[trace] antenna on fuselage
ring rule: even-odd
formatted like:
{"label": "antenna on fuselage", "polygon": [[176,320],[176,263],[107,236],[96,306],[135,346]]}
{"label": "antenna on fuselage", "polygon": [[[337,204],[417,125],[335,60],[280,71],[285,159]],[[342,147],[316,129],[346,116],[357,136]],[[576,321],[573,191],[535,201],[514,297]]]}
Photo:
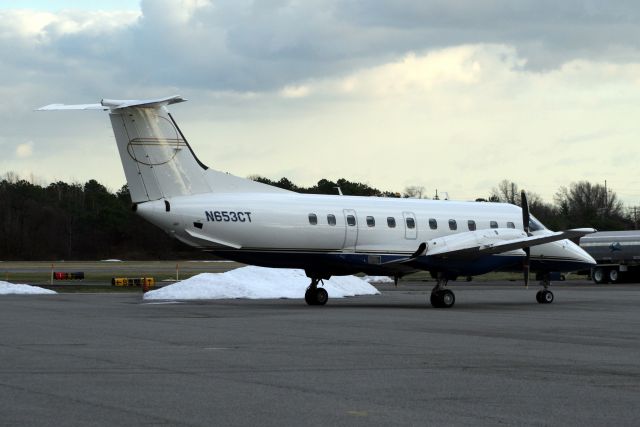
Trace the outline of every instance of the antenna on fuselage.
{"label": "antenna on fuselage", "polygon": [[337,186],[333,188],[336,188],[338,191],[339,195],[343,196],[343,194],[340,186]]}

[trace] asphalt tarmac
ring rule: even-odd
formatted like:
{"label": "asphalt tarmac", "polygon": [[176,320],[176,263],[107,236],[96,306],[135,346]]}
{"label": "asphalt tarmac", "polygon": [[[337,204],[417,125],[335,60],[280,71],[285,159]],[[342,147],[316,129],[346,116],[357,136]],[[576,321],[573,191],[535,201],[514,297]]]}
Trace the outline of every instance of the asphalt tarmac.
{"label": "asphalt tarmac", "polygon": [[50,296],[0,296],[0,426],[63,425],[67,426],[160,425],[217,426],[254,425],[266,426],[483,425],[637,425],[640,421],[640,285],[560,285],[554,289],[555,303],[546,306],[535,303],[535,285],[526,290],[517,285],[452,284],[457,300],[453,309],[434,309],[426,304],[427,292],[417,292],[420,283],[394,290],[385,287],[382,295],[330,300],[325,307],[309,307],[301,300],[235,300],[174,303],[144,303],[140,294],[61,294]]}

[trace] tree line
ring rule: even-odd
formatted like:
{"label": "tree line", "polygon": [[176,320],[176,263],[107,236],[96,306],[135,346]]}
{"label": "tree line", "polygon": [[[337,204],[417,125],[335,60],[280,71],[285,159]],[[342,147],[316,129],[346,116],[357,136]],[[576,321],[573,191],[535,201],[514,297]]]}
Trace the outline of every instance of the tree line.
{"label": "tree line", "polygon": [[132,212],[128,188],[124,186],[114,194],[94,180],[89,180],[85,184],[58,182],[43,186],[16,178],[14,174],[8,174],[0,183],[0,260],[96,260],[114,258],[133,260],[195,258],[205,257],[198,252],[190,250]]}
{"label": "tree line", "polygon": [[[203,259],[211,256],[194,250],[171,238],[161,230],[142,219],[132,211],[130,197],[126,185],[114,193],[96,181],[90,180],[83,184],[59,182],[41,185],[22,179],[9,172],[0,182],[0,260],[95,260],[113,258],[132,260],[167,259]],[[637,219],[625,214],[623,206],[614,192],[597,184],[578,182],[559,190],[552,204],[546,203],[535,193],[527,193],[531,212],[548,227],[555,230],[588,226],[604,230],[636,229]],[[366,184],[342,179],[335,181],[321,179],[315,186],[299,187],[285,177],[277,181],[253,175],[254,180],[301,193],[316,194],[336,194],[340,191],[346,195],[389,197],[423,197],[424,189],[418,186],[407,187],[404,192],[382,191]],[[477,202],[492,201],[520,204],[520,195],[517,184],[504,180],[485,197],[478,197]]]}
{"label": "tree line", "polygon": [[[557,230],[579,227],[591,227],[601,230],[617,230],[638,229],[639,211],[630,207],[626,209],[614,191],[602,184],[579,181],[560,187],[555,194],[553,203],[547,203],[537,194],[533,192],[527,192],[527,199],[531,213],[550,229]],[[520,192],[517,184],[508,180],[504,180],[492,189],[487,201],[510,203],[520,206]]]}

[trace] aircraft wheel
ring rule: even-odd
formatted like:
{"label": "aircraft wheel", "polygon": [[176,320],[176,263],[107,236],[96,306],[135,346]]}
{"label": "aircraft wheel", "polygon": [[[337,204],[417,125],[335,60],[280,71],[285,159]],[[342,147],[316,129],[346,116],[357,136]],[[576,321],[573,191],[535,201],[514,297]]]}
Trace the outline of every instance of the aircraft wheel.
{"label": "aircraft wheel", "polygon": [[305,293],[305,302],[309,305],[317,305],[315,294],[316,294],[312,288],[308,288]]}
{"label": "aircraft wheel", "polygon": [[619,271],[615,268],[614,268],[609,271],[609,279],[611,283],[616,283],[619,279]]}
{"label": "aircraft wheel", "polygon": [[307,289],[307,290],[304,294],[304,301],[309,305],[315,305],[314,303],[312,294],[311,289]]}
{"label": "aircraft wheel", "polygon": [[439,296],[438,297],[439,292],[432,292],[430,296],[430,302],[433,308],[439,308],[441,307],[440,303]]}
{"label": "aircraft wheel", "polygon": [[316,289],[315,298],[315,305],[324,305],[327,303],[328,299],[328,295],[327,291],[323,288],[318,288]]}
{"label": "aircraft wheel", "polygon": [[453,292],[447,289],[436,291],[437,292],[432,292],[430,300],[433,307],[436,308],[449,308],[453,306],[455,302],[455,296]]}
{"label": "aircraft wheel", "polygon": [[552,292],[548,290],[540,290],[536,295],[536,299],[538,303],[544,304],[548,304],[553,302],[554,298],[554,296]]}

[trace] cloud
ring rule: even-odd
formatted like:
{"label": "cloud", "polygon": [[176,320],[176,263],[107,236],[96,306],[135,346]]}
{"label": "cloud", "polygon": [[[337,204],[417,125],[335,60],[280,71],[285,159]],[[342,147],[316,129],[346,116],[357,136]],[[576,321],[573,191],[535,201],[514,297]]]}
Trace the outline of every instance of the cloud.
{"label": "cloud", "polygon": [[14,74],[25,64],[40,78],[57,82],[70,68],[81,69],[101,82],[92,85],[84,75],[81,82],[87,88],[114,85],[126,79],[129,84],[141,86],[168,85],[222,91],[263,91],[304,84],[307,80],[344,75],[405,57],[410,52],[421,54],[434,50],[470,44],[504,45],[514,47],[521,61],[517,66],[535,70],[552,70],[576,59],[626,63],[640,60],[640,5],[635,2],[619,2],[604,5],[591,1],[569,0],[565,2],[496,0],[491,2],[457,1],[310,0],[305,2],[280,0],[264,1],[142,0],[140,12],[63,11],[58,13],[23,10],[0,10],[0,53],[6,63],[3,67]]}
{"label": "cloud", "polygon": [[[624,169],[602,147],[616,147],[616,152],[634,152],[640,90],[640,3],[625,1],[603,4],[592,1],[420,1],[342,0],[192,1],[144,0],[139,11],[68,11],[0,10],[0,121],[0,143],[8,154],[22,141],[32,141],[38,152],[29,157],[7,156],[0,160],[1,170],[35,170],[53,179],[66,177],[73,162],[74,176],[96,178],[117,189],[124,181],[108,120],[98,112],[32,113],[33,108],[54,102],[81,103],[99,101],[102,97],[117,98],[157,97],[180,92],[192,101],[171,109],[206,164],[241,175],[263,174],[278,178],[284,174],[306,186],[323,177],[358,179],[384,189],[401,190],[406,185],[424,185],[430,194],[435,186],[455,197],[474,197],[506,177],[544,195],[588,173],[596,179],[627,180]],[[32,163],[35,157],[52,159],[37,166]]]}
{"label": "cloud", "polygon": [[33,148],[34,144],[31,141],[26,143],[20,144],[16,147],[15,153],[17,157],[21,159],[25,159],[31,157],[33,154]]}
{"label": "cloud", "polygon": [[280,92],[281,96],[285,98],[302,98],[307,96],[310,94],[310,90],[308,86],[300,85],[302,86],[287,86],[283,88]]}

